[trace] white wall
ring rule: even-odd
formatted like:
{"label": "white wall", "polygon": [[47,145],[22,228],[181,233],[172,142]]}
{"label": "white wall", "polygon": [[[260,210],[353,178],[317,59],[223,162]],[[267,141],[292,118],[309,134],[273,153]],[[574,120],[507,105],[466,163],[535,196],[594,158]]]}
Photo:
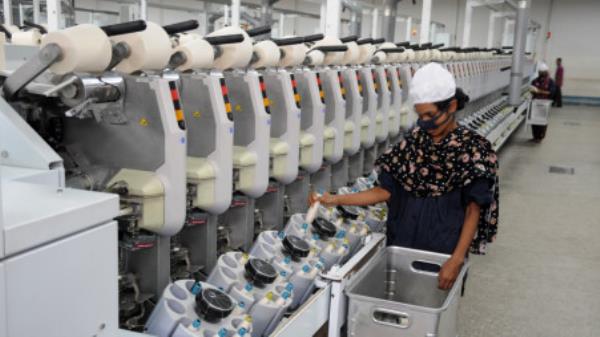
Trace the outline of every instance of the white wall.
{"label": "white wall", "polygon": [[[148,6],[148,20],[164,25],[191,19],[196,19],[204,23],[204,5],[202,2],[193,0],[151,0]],[[122,6],[131,6],[137,9],[138,6],[134,3],[120,3],[115,1],[99,0],[75,0],[75,7],[96,10],[101,10],[115,12],[119,12]],[[76,23],[83,23],[90,22],[102,25],[120,22],[121,18],[118,16],[99,13],[94,14],[78,11],[76,14]],[[172,7],[170,8],[160,8],[159,6]],[[202,31],[204,27],[200,27],[198,31]]]}
{"label": "white wall", "polygon": [[[548,41],[542,33],[538,47],[540,57],[545,59],[553,70],[554,60],[558,57],[562,57],[565,70],[565,83],[562,94],[600,97],[600,47],[598,35],[600,31],[600,1],[594,0],[554,0],[549,25],[549,30],[552,35]],[[534,0],[534,6],[551,2],[548,0]],[[544,13],[542,9],[533,14]],[[544,25],[548,26],[547,21],[544,17]]]}

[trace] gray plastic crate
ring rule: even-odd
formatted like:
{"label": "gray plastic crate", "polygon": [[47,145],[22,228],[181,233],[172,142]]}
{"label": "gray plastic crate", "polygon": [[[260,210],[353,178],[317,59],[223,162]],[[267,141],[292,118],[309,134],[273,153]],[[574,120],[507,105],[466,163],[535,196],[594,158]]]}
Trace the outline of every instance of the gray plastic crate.
{"label": "gray plastic crate", "polygon": [[359,337],[371,336],[384,337],[412,336],[417,337],[457,337],[457,312],[463,278],[468,268],[468,262],[464,265],[452,289],[447,291],[438,289],[438,275],[436,271],[428,271],[439,267],[450,257],[447,255],[399,247],[388,247],[381,251],[372,259],[372,263],[357,274],[345,292],[349,298],[348,320],[348,336]]}

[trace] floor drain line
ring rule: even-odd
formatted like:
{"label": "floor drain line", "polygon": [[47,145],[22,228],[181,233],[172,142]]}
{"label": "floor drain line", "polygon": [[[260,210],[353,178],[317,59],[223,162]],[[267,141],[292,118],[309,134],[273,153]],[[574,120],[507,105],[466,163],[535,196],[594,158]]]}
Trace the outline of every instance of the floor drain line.
{"label": "floor drain line", "polygon": [[549,173],[560,174],[573,175],[575,174],[575,170],[573,167],[555,166],[549,166]]}

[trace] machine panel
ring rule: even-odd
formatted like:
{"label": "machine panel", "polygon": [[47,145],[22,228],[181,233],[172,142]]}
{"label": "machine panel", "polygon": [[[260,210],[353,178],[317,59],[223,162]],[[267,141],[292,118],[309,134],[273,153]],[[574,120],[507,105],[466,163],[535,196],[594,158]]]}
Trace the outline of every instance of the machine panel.
{"label": "machine panel", "polygon": [[[7,316],[6,307],[6,301],[0,301],[0,337],[7,337],[7,331],[6,314]],[[4,263],[0,263],[0,298],[6,298],[5,271]],[[2,247],[2,231],[0,231],[0,250]],[[0,213],[0,226],[2,219]]]}
{"label": "machine panel", "polygon": [[115,336],[118,328],[117,263],[117,226],[114,221],[97,228],[68,237],[6,260],[5,265],[6,281],[6,303],[10,304],[8,308],[8,336],[30,337],[41,336],[52,337]]}

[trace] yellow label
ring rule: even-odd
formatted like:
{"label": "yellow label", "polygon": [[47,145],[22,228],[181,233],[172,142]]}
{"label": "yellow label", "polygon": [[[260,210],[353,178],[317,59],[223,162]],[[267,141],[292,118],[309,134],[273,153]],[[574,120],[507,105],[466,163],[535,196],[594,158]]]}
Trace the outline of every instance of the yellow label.
{"label": "yellow label", "polygon": [[270,301],[273,301],[273,296],[274,296],[272,292],[268,292],[265,297]]}
{"label": "yellow label", "polygon": [[270,105],[270,100],[268,98],[264,98],[263,102],[265,107],[269,107]]}
{"label": "yellow label", "polygon": [[145,118],[141,118],[139,121],[139,125],[143,126],[144,127],[148,126],[149,124],[148,120]]}
{"label": "yellow label", "polygon": [[240,104],[236,104],[235,107],[235,111],[240,112],[241,110],[241,106]]}
{"label": "yellow label", "polygon": [[182,110],[181,109],[177,109],[175,110],[176,116],[176,120],[178,121],[182,121],[184,119],[184,115]]}
{"label": "yellow label", "polygon": [[244,317],[244,321],[251,323],[253,320],[251,316],[249,315],[247,315]]}
{"label": "yellow label", "polygon": [[299,94],[295,94],[294,97],[296,102],[300,102],[300,98],[301,99]]}
{"label": "yellow label", "polygon": [[194,118],[200,118],[201,116],[201,112],[199,111],[194,111],[192,114]]}

